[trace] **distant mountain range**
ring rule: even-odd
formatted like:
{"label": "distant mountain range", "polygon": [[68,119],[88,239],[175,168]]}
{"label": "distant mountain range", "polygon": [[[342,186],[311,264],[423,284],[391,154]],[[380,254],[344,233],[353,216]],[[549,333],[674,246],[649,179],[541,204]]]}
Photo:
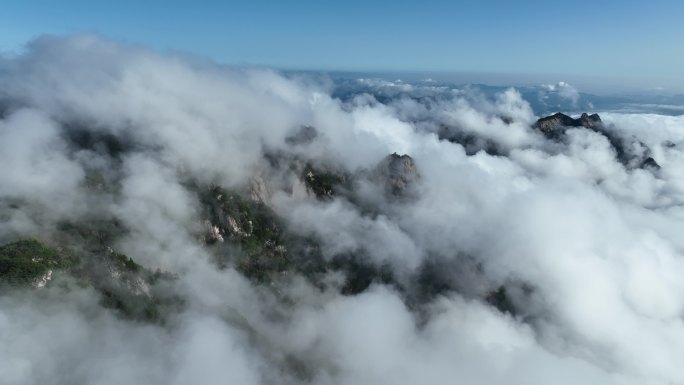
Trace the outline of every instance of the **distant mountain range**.
{"label": "distant mountain range", "polygon": [[[568,84],[561,82],[555,85],[519,86],[514,87],[530,105],[536,115],[543,116],[559,111],[567,111],[572,113],[584,111],[615,111],[641,113],[655,113],[669,115],[684,115],[684,94],[666,94],[659,91],[613,95],[598,95],[578,91]],[[382,104],[401,97],[418,99],[425,98],[450,98],[456,93],[474,92],[491,99],[511,86],[495,86],[477,83],[460,83],[438,82],[427,79],[420,81],[389,80],[382,78],[368,78],[336,74],[333,78],[335,83],[334,96],[347,100],[360,93],[372,94]]]}

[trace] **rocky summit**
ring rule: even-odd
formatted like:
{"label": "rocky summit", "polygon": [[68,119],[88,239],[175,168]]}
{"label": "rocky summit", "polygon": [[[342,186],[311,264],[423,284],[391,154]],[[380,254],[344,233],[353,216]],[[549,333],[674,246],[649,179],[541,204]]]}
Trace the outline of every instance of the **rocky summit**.
{"label": "rocky summit", "polygon": [[557,138],[562,132],[564,128],[573,127],[582,127],[591,129],[600,127],[603,123],[599,115],[594,113],[590,115],[584,112],[580,117],[576,119],[559,112],[558,113],[539,119],[534,125],[534,127],[540,130],[548,137]]}
{"label": "rocky summit", "polygon": [[375,172],[378,177],[383,180],[384,185],[387,192],[394,196],[400,196],[406,194],[413,187],[419,177],[416,166],[412,158],[408,154],[400,155],[395,152],[385,157],[381,163],[377,167]]}
{"label": "rocky summit", "polygon": [[556,141],[560,141],[564,140],[567,129],[586,129],[603,136],[608,140],[619,162],[629,169],[643,169],[653,171],[659,170],[660,166],[652,156],[652,150],[643,142],[633,137],[626,137],[620,134],[618,130],[614,127],[605,125],[598,114],[590,114],[584,113],[578,118],[574,118],[559,112],[558,113],[538,119],[532,127],[539,131],[547,138]]}

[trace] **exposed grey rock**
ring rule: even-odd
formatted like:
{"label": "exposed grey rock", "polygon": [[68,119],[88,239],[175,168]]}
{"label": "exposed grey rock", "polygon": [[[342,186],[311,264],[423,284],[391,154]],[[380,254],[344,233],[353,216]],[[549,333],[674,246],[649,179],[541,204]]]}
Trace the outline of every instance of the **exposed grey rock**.
{"label": "exposed grey rock", "polygon": [[580,122],[583,127],[590,128],[599,127],[603,125],[603,123],[599,115],[595,113],[591,115],[586,114],[588,113],[583,113],[580,118]]}
{"label": "exposed grey rock", "polygon": [[405,196],[415,184],[419,178],[419,175],[415,164],[412,158],[408,154],[400,155],[395,152],[385,157],[375,169],[375,174],[383,183],[387,192],[393,196]]}
{"label": "exposed grey rock", "polygon": [[271,196],[271,192],[263,177],[261,175],[257,175],[252,177],[250,181],[249,192],[249,197],[252,201],[268,205],[270,201]]}
{"label": "exposed grey rock", "polygon": [[553,115],[539,119],[535,124],[534,127],[541,131],[546,137],[553,139],[558,139],[565,133],[565,129],[571,127],[583,127],[591,129],[604,126],[598,114],[587,115],[587,113],[583,113],[580,118],[576,119],[559,112]]}
{"label": "exposed grey rock", "polygon": [[224,242],[224,234],[222,230],[217,226],[213,224],[208,220],[202,221],[203,233],[201,240],[202,241],[209,244],[218,242],[220,243]]}

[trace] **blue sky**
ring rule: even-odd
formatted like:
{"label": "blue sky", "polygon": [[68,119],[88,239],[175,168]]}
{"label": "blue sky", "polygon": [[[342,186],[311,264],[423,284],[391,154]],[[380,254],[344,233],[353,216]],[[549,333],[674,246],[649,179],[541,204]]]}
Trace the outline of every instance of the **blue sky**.
{"label": "blue sky", "polygon": [[684,85],[684,26],[684,1],[634,1],[630,0],[578,1],[485,0],[443,1],[355,1],[271,1],[263,0],[241,1],[102,1],[4,0],[0,12],[0,51],[19,51],[25,42],[41,34],[99,33],[109,37],[148,45],[160,50],[174,50],[207,56],[221,62],[243,64],[262,64],[286,69],[446,71],[565,74],[589,77],[611,77],[637,80],[650,79],[654,85]]}

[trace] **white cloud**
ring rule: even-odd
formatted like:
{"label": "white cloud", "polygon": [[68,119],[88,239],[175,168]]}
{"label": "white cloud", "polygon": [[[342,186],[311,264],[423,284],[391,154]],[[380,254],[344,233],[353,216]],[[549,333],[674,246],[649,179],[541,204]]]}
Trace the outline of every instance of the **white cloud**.
{"label": "white cloud", "polygon": [[550,92],[556,93],[562,98],[570,101],[576,108],[580,96],[579,92],[576,88],[569,84],[563,81],[560,81],[556,84],[545,84],[541,86]]}
{"label": "white cloud", "polygon": [[[146,266],[164,268],[180,275],[176,290],[188,301],[186,309],[164,325],[144,325],[117,319],[98,305],[95,293],[84,290],[62,291],[57,287],[37,293],[4,293],[0,298],[0,369],[7,383],[179,383],[196,382],[356,384],[363,383],[575,384],[579,383],[664,384],[684,382],[684,373],[677,359],[684,353],[684,311],[683,168],[684,119],[654,115],[601,114],[620,136],[634,136],[649,146],[662,169],[656,173],[621,166],[607,138],[584,129],[568,130],[563,142],[549,142],[531,128],[535,115],[516,90],[507,90],[492,99],[467,91],[428,101],[401,98],[382,105],[368,95],[345,102],[331,98],[324,83],[289,78],[269,70],[235,69],[198,63],[100,39],[81,37],[39,39],[26,54],[0,62],[0,101],[10,107],[0,122],[0,238],[50,233],[54,221],[95,209],[115,215],[132,231],[116,245]],[[424,261],[436,259],[448,266],[472,264],[464,275],[446,276],[454,287],[473,286],[462,293],[448,292],[424,303],[406,303],[406,292],[379,284],[356,296],[341,296],[333,283],[321,290],[293,277],[276,289],[253,285],[233,269],[217,271],[195,233],[201,210],[187,183],[188,176],[233,187],[244,185],[256,170],[267,168],[263,151],[281,151],[351,171],[373,169],[386,155],[395,151],[413,156],[421,176],[411,202],[367,196],[373,185],[352,191],[371,211],[340,197],[323,203],[307,196],[289,196],[281,179],[271,181],[277,189],[273,204],[294,232],[321,237],[325,255],[362,251],[371,263],[390,265],[401,279],[414,281]],[[77,124],[91,134],[108,134],[131,145],[116,156],[70,148],[62,130],[65,124]],[[477,297],[499,285],[524,284],[531,292],[516,299],[520,317],[501,314]],[[443,124],[491,141],[505,150],[499,156],[481,152],[468,157],[463,145],[437,138]],[[94,197],[84,194],[83,177],[94,167],[117,181],[117,191]],[[292,150],[283,138],[302,125],[311,125],[320,133],[311,144]],[[576,103],[578,92],[562,81],[546,88]],[[372,84],[368,86],[396,87],[413,92],[410,83]],[[4,202],[18,197],[26,201],[16,208]]]}

